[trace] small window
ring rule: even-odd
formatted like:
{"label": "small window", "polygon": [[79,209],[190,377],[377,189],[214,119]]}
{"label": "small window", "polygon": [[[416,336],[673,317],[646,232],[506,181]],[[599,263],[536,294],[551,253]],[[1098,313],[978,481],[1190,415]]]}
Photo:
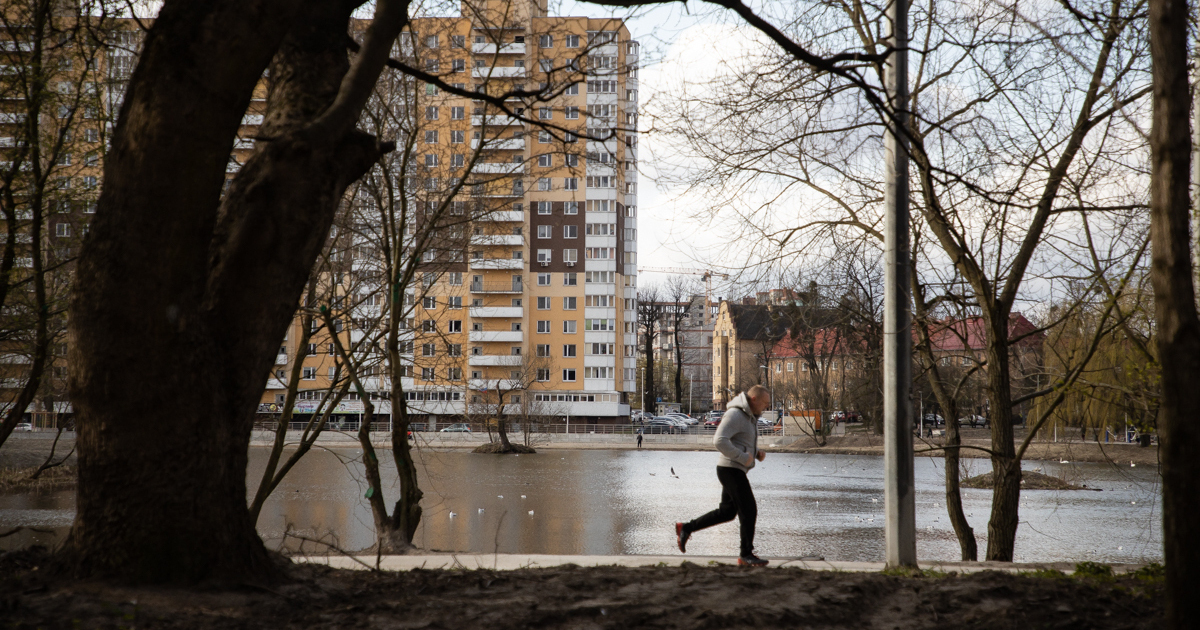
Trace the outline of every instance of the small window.
{"label": "small window", "polygon": [[577,272],[567,272],[569,273],[564,273],[563,284],[565,286],[577,286]]}
{"label": "small window", "polygon": [[577,331],[577,322],[574,320],[565,320],[563,323],[563,332],[566,334],[575,334]]}
{"label": "small window", "polygon": [[552,154],[543,154],[538,156],[538,167],[550,167],[553,165]]}
{"label": "small window", "polygon": [[539,48],[553,48],[553,35],[539,35]]}
{"label": "small window", "polygon": [[537,333],[545,334],[550,332],[551,322],[548,320],[537,320]]}
{"label": "small window", "polygon": [[432,36],[428,36],[424,39],[426,48],[437,48],[439,39],[437,35],[433,35]]}
{"label": "small window", "polygon": [[465,48],[465,36],[461,35],[451,35],[450,38],[450,42],[451,48],[460,49]]}
{"label": "small window", "polygon": [[570,239],[574,239],[578,237],[578,226],[572,225],[563,226],[563,234],[564,238]]}
{"label": "small window", "polygon": [[565,35],[565,46],[568,48],[579,48],[579,42],[580,40],[578,35]]}
{"label": "small window", "polygon": [[425,110],[425,116],[426,120],[439,120],[439,107],[435,106],[428,106]]}
{"label": "small window", "polygon": [[549,310],[551,307],[551,297],[547,296],[538,296],[537,299],[537,310]]}
{"label": "small window", "polygon": [[577,310],[577,297],[563,297],[563,310]]}
{"label": "small window", "polygon": [[578,177],[569,177],[564,179],[564,190],[574,191],[578,190]]}
{"label": "small window", "polygon": [[465,107],[461,106],[455,106],[451,108],[451,120],[463,120],[465,117]]}
{"label": "small window", "polygon": [[576,369],[563,369],[562,372],[563,376],[562,380],[565,382],[574,382],[576,379]]}

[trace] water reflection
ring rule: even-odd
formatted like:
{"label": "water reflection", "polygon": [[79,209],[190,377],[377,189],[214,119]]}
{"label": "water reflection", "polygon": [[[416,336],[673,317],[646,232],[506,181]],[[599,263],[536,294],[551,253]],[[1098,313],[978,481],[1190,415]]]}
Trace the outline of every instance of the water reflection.
{"label": "water reflection", "polygon": [[[692,518],[715,507],[720,495],[712,452],[638,451],[550,451],[516,457],[483,456],[462,452],[421,452],[419,466],[424,515],[415,543],[424,548],[451,551],[568,554],[674,554],[673,522]],[[756,549],[762,555],[788,557],[817,553],[831,560],[876,561],[883,557],[882,458],[836,455],[773,454],[750,474],[760,508]],[[1158,475],[1153,467],[1125,469],[1109,465],[1026,462],[1026,466],[1102,488],[1102,492],[1023,491],[1015,560],[1131,562],[1162,561]],[[363,549],[373,542],[373,526],[357,450],[314,451],[301,460],[264,507],[259,529],[270,546],[300,544],[283,536],[290,529],[309,537],[324,537],[344,549]],[[916,458],[918,557],[924,560],[957,560],[958,546],[945,513],[941,459]],[[0,497],[0,528],[29,524],[64,534],[73,516],[73,492]],[[698,555],[730,555],[738,550],[736,521],[694,535],[688,552]],[[964,507],[983,552],[991,491],[963,490]],[[397,483],[389,457],[381,453],[385,498],[390,506],[396,499]],[[0,541],[7,548],[54,540],[51,536],[26,531]],[[255,485],[265,463],[265,450],[253,449],[248,479]],[[985,472],[989,463],[975,459],[971,473]]]}

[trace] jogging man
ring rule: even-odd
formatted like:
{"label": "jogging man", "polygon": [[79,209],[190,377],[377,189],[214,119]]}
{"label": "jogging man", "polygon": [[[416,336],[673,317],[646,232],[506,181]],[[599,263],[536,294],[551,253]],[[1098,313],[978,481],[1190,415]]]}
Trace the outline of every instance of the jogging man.
{"label": "jogging man", "polygon": [[757,417],[770,405],[770,393],[764,386],[755,385],[729,403],[714,437],[714,444],[720,454],[716,470],[722,489],[721,501],[718,508],[687,523],[675,523],[679,551],[686,553],[686,544],[692,533],[719,524],[731,521],[736,515],[740,525],[740,543],[739,566],[763,567],[769,563],[753,554],[753,540],[757,513],[756,502],[746,474],[754,466],[756,460],[762,462],[766,452],[757,448]]}

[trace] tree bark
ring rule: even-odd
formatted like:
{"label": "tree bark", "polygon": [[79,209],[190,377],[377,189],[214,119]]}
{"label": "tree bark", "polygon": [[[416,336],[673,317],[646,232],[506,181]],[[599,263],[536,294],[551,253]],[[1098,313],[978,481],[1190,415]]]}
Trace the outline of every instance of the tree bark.
{"label": "tree bark", "polygon": [[1186,0],[1150,0],[1149,13],[1152,67],[1151,196],[1152,281],[1155,293],[1156,341],[1162,369],[1162,389],[1159,419],[1161,470],[1163,481],[1163,534],[1166,563],[1168,624],[1174,628],[1192,628],[1200,617],[1200,571],[1200,489],[1200,405],[1200,319],[1197,314],[1190,253],[1189,230],[1189,172],[1190,168],[1189,91],[1187,80],[1187,59],[1189,4]]}
{"label": "tree bark", "polygon": [[[77,574],[137,583],[237,583],[270,581],[279,575],[256,532],[246,507],[246,463],[253,415],[275,353],[347,185],[363,174],[382,152],[375,139],[353,129],[353,122],[312,134],[314,119],[332,106],[348,67],[345,42],[351,5],[252,0],[195,3],[168,0],[149,32],[123,104],[105,171],[97,216],[80,258],[71,310],[71,390],[78,421],[79,475],[76,518],[62,555]],[[228,156],[253,90],[273,57],[272,86],[258,147],[221,201]]]}
{"label": "tree bark", "polygon": [[986,350],[989,414],[991,426],[991,439],[993,478],[993,492],[992,507],[988,525],[988,540],[985,560],[1012,562],[1018,521],[1020,486],[1020,462],[1016,457],[1013,439],[1010,374],[1008,350],[1008,313],[1006,309],[985,310],[983,318],[986,326],[990,329],[986,339]]}

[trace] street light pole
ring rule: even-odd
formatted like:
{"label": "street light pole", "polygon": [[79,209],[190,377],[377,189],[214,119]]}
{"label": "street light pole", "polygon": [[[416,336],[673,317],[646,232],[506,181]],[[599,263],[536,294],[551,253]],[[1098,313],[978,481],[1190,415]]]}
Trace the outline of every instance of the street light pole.
{"label": "street light pole", "polygon": [[893,116],[887,124],[885,143],[887,169],[884,195],[885,209],[884,232],[885,293],[884,322],[885,544],[886,565],[890,568],[916,565],[914,468],[911,411],[911,325],[909,307],[909,268],[910,262],[908,160],[907,116],[909,96],[907,86],[908,0],[893,0],[887,11],[892,25],[892,50],[886,68],[886,91],[890,105],[884,112]]}

